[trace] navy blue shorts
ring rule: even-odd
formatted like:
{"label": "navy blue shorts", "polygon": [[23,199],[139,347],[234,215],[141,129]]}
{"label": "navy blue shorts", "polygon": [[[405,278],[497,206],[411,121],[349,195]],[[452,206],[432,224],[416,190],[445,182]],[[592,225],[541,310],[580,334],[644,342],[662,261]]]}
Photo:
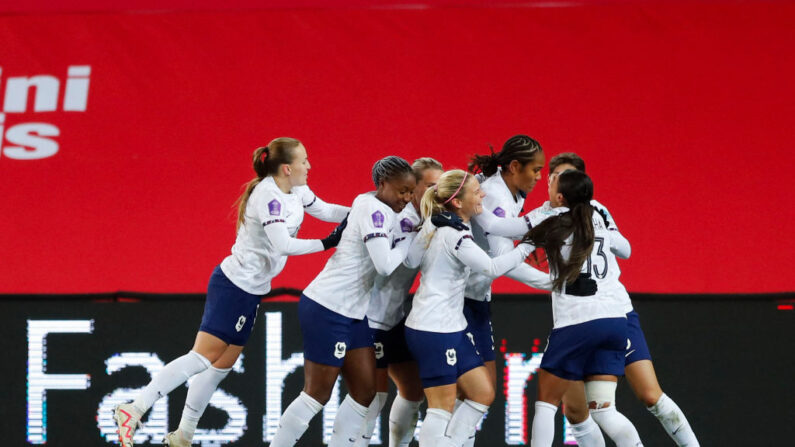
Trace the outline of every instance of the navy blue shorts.
{"label": "navy blue shorts", "polygon": [[625,356],[625,364],[628,365],[634,362],[642,360],[651,360],[650,352],[643,332],[641,328],[638,314],[634,310],[626,314],[628,328],[627,337],[628,337]]}
{"label": "navy blue shorts", "polygon": [[495,361],[496,357],[494,346],[493,330],[491,320],[490,301],[481,301],[465,298],[464,303],[464,314],[468,325],[466,329],[467,334],[471,337],[478,353],[484,362],[491,361]]}
{"label": "navy blue shorts", "polygon": [[472,342],[467,336],[465,331],[450,333],[439,333],[415,330],[406,326],[405,331],[405,338],[411,353],[418,363],[420,377],[424,388],[447,385],[456,383],[458,377],[475,368],[483,365],[483,361],[476,351]]}
{"label": "navy blue shorts", "polygon": [[221,270],[220,266],[216,266],[209,280],[204,312],[199,330],[211,334],[232,345],[244,346],[251,335],[259,306],[262,297],[257,295],[249,294],[232,283]]}
{"label": "navy blue shorts", "polygon": [[325,307],[302,294],[300,298],[298,307],[299,319],[303,340],[304,358],[316,363],[332,366],[342,367],[346,351],[366,347],[373,347],[373,337],[366,318],[358,320],[341,315]]}
{"label": "navy blue shorts", "polygon": [[400,362],[414,361],[405,339],[405,319],[389,330],[373,329],[374,345],[375,349],[376,365],[377,368],[387,368],[389,364],[402,363]]}
{"label": "navy blue shorts", "polygon": [[624,363],[626,350],[627,330],[627,318],[603,318],[552,330],[550,334],[540,367],[545,370],[561,378],[569,380],[582,380],[588,375],[602,374],[620,376],[624,375]]}

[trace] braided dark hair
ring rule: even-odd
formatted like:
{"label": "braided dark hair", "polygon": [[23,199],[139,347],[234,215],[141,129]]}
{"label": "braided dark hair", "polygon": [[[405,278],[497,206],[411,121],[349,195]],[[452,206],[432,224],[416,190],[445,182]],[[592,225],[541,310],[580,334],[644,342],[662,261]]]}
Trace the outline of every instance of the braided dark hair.
{"label": "braided dark hair", "polygon": [[496,173],[499,167],[506,168],[514,159],[523,166],[530,162],[535,158],[536,154],[543,151],[539,143],[532,138],[526,135],[519,134],[511,137],[505,142],[500,152],[495,153],[492,147],[490,146],[491,155],[474,155],[471,160],[468,166],[469,171],[474,173],[481,172],[488,177]]}
{"label": "braided dark hair", "polygon": [[378,188],[381,183],[390,179],[396,178],[406,174],[414,175],[411,165],[403,158],[396,156],[388,156],[379,160],[373,165],[372,172],[372,177],[375,187]]}

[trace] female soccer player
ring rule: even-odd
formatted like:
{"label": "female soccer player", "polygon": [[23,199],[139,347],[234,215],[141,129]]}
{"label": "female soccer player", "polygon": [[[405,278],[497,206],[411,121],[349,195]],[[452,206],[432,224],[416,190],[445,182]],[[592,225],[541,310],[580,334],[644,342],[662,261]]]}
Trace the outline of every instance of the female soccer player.
{"label": "female soccer player", "polygon": [[[472,229],[475,242],[492,256],[497,256],[512,250],[514,245],[512,239],[520,239],[534,223],[528,215],[523,216],[526,223],[525,228],[519,228],[512,233],[498,233],[487,227],[489,218],[504,221],[518,218],[524,205],[525,196],[533,189],[540,177],[540,173],[545,163],[545,156],[539,143],[527,135],[515,135],[507,140],[499,152],[474,156],[469,166],[471,172],[482,172],[481,188],[486,194],[483,201],[484,212],[474,218]],[[494,386],[496,386],[496,355],[494,347],[490,303],[492,278],[472,271],[466,285],[464,310],[468,325],[467,332],[471,334]],[[538,289],[551,290],[551,283],[547,274],[523,263],[504,275]]]}
{"label": "female soccer player", "polygon": [[[419,270],[400,265],[390,276],[376,276],[367,313],[367,320],[373,333],[376,361],[376,396],[369,408],[362,436],[357,442],[357,446],[369,445],[377,417],[386,402],[388,394],[388,381],[390,377],[395,384],[398,392],[393,402],[389,416],[389,447],[408,445],[413,436],[417,421],[418,409],[424,398],[416,362],[412,358],[405,341],[404,332],[405,318],[411,306],[409,291]],[[393,244],[406,244],[421,222],[420,211],[420,200],[427,189],[434,186],[444,170],[440,162],[428,157],[415,160],[412,167],[417,183],[412,195],[412,199],[398,216],[393,239]]]}
{"label": "female soccer player", "polygon": [[[495,258],[490,257],[474,243],[470,230],[458,230],[449,226],[438,228],[429,221],[430,216],[447,211],[455,214],[466,224],[474,216],[482,212],[482,199],[484,195],[477,180],[465,171],[454,170],[443,173],[435,187],[426,191],[421,202],[422,214],[426,220],[420,233],[415,240],[406,261],[408,267],[420,267],[422,273],[420,284],[405,324],[405,337],[412,355],[417,360],[422,384],[428,403],[428,409],[420,434],[420,447],[443,445],[460,446],[474,435],[478,423],[494,399],[494,387],[473,342],[466,334],[467,321],[464,316],[464,289],[470,270],[492,278],[502,275],[519,265],[533,249],[529,244],[521,244],[510,252]],[[467,398],[452,415],[458,387]]]}
{"label": "female soccer player", "polygon": [[376,274],[388,276],[405,260],[411,239],[391,247],[396,217],[411,200],[416,180],[410,165],[400,157],[390,156],[376,162],[371,173],[377,191],[359,195],[354,202],[348,219],[349,223],[337,249],[318,276],[305,289],[299,302],[299,318],[303,337],[305,382],[303,390],[284,412],[271,447],[293,446],[306,430],[310,421],[329,399],[338,375],[342,373],[349,393],[339,407],[329,445],[333,447],[353,445],[360,436],[368,408],[375,396],[375,360],[372,336],[365,317],[371,290]]}
{"label": "female soccer player", "polygon": [[[650,354],[638,317],[627,294],[625,298],[625,307],[628,325],[628,338],[625,359],[625,375],[635,394],[658,419],[665,430],[678,446],[699,446],[698,441],[683,412],[674,401],[664,394],[657,380]],[[629,421],[614,409],[608,409],[592,411],[594,418],[611,439],[618,443],[622,439],[637,439],[637,432]],[[618,258],[627,259],[631,253],[630,244],[620,232],[608,209],[596,200],[592,200],[592,204],[608,227],[611,243],[610,249]],[[570,169],[585,172],[585,161],[575,153],[561,153],[550,159],[550,183],[560,173]],[[577,423],[586,418],[588,413],[586,402],[577,396],[583,394],[567,392],[563,399],[566,417],[571,422]],[[560,205],[553,194],[550,194],[550,201],[531,213],[547,213]],[[608,266],[618,274],[619,270],[617,264]]]}
{"label": "female soccer player", "polygon": [[[300,141],[292,138],[278,138],[253,153],[253,167],[257,177],[250,181],[238,202],[237,237],[231,254],[215,269],[210,277],[203,318],[192,349],[186,354],[170,362],[142,391],[132,403],[119,405],[115,410],[114,417],[119,430],[120,442],[123,447],[132,447],[135,430],[140,426],[141,418],[159,398],[165,396],[192,376],[196,376],[190,385],[179,429],[166,435],[165,443],[174,446],[189,446],[198,422],[218,384],[227,376],[251,334],[261,298],[270,291],[272,279],[281,272],[289,255],[307,254],[329,249],[339,242],[349,208],[324,203],[306,186],[309,163],[306,150]],[[305,210],[323,221],[342,222],[327,238],[320,240],[303,240],[295,237],[303,219]]]}
{"label": "female soccer player", "polygon": [[609,230],[591,204],[593,193],[593,184],[586,174],[578,171],[565,171],[552,179],[550,192],[568,211],[557,216],[552,216],[532,229],[525,239],[544,249],[548,258],[553,282],[552,300],[554,325],[538,373],[538,394],[533,422],[531,447],[551,446],[554,438],[554,416],[564,394],[573,382],[585,379],[587,392],[592,405],[597,409],[614,407],[615,383],[623,371],[627,329],[622,292],[626,293],[617,279],[617,273],[606,266],[612,256]]}

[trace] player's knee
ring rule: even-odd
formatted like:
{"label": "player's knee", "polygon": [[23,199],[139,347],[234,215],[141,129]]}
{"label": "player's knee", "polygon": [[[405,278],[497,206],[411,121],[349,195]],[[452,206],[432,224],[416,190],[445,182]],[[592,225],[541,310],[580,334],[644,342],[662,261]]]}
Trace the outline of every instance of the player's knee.
{"label": "player's knee", "polygon": [[467,398],[478,403],[488,406],[492,404],[495,398],[495,392],[493,387],[491,385],[487,386],[484,386],[467,396]]}
{"label": "player's knee", "polygon": [[591,381],[585,383],[586,400],[588,401],[588,408],[593,410],[613,407],[615,404],[615,394],[617,383],[609,381]]}
{"label": "player's knee", "polygon": [[659,400],[663,392],[657,390],[651,389],[644,389],[637,396],[640,401],[647,407],[655,405]]}
{"label": "player's knee", "polygon": [[322,390],[318,389],[314,389],[310,387],[306,387],[302,390],[320,404],[325,405],[330,399],[331,395],[331,391]]}
{"label": "player's knee", "polygon": [[566,418],[570,423],[574,424],[578,424],[584,422],[588,417],[588,408],[569,404],[564,406],[564,414]]}
{"label": "player's knee", "polygon": [[372,402],[376,395],[376,391],[374,387],[356,387],[356,389],[350,389],[349,393],[354,400],[358,403],[364,406],[369,406]]}

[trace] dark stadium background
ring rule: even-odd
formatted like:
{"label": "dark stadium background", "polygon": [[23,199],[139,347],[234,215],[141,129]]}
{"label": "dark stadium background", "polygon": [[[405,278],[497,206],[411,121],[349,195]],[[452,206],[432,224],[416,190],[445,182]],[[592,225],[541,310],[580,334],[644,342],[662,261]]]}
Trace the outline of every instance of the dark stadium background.
{"label": "dark stadium background", "polygon": [[[92,374],[90,390],[48,391],[48,445],[102,445],[95,419],[98,401],[116,388],[143,386],[147,375],[133,368],[108,376],[104,361],[118,352],[155,352],[166,362],[188,348],[198,325],[206,279],[234,242],[233,202],[251,176],[251,151],[277,136],[293,136],[305,142],[311,161],[310,186],[325,201],[349,204],[356,195],[371,189],[370,166],[384,155],[433,156],[449,167],[464,167],[470,154],[486,152],[517,132],[538,138],[548,156],[571,150],[585,157],[598,200],[607,205],[634,249],[631,259],[621,262],[622,280],[634,297],[664,390],[681,405],[703,445],[785,445],[792,439],[795,295],[792,180],[795,103],[794,3],[782,1],[694,1],[498,2],[455,0],[343,2],[295,1],[132,1],[119,4],[85,0],[0,3],[0,106],[7,97],[8,78],[50,75],[60,81],[56,111],[35,111],[35,89],[30,89],[24,113],[0,109],[0,314],[6,358],[0,369],[8,389],[0,407],[0,430],[9,445],[26,445],[27,320],[94,319],[94,334],[49,335],[47,373]],[[495,332],[510,352],[531,352],[533,339],[544,338],[552,322],[547,297],[509,280],[495,281]],[[221,385],[249,408],[248,432],[236,445],[259,445],[264,411],[263,320],[246,351],[246,372]],[[57,153],[44,159],[13,159],[13,127],[39,123],[57,127]],[[272,286],[298,292],[321,270],[327,254],[291,258]],[[674,445],[622,384],[617,405],[635,422],[646,446]],[[86,111],[63,110],[69,66],[91,66]],[[284,312],[284,354],[301,351],[293,304],[269,303],[263,310]],[[497,399],[478,445],[500,445],[504,438],[504,400]],[[306,217],[302,237],[324,236],[332,226]],[[528,198],[526,209],[541,203],[546,195],[546,175]],[[300,369],[286,380],[285,405],[300,389]],[[177,421],[184,391],[177,390],[169,404],[172,427]],[[305,446],[318,441],[319,425],[314,421]],[[223,426],[223,414],[210,412],[206,423]],[[536,396],[532,379],[525,393],[530,404]]]}

